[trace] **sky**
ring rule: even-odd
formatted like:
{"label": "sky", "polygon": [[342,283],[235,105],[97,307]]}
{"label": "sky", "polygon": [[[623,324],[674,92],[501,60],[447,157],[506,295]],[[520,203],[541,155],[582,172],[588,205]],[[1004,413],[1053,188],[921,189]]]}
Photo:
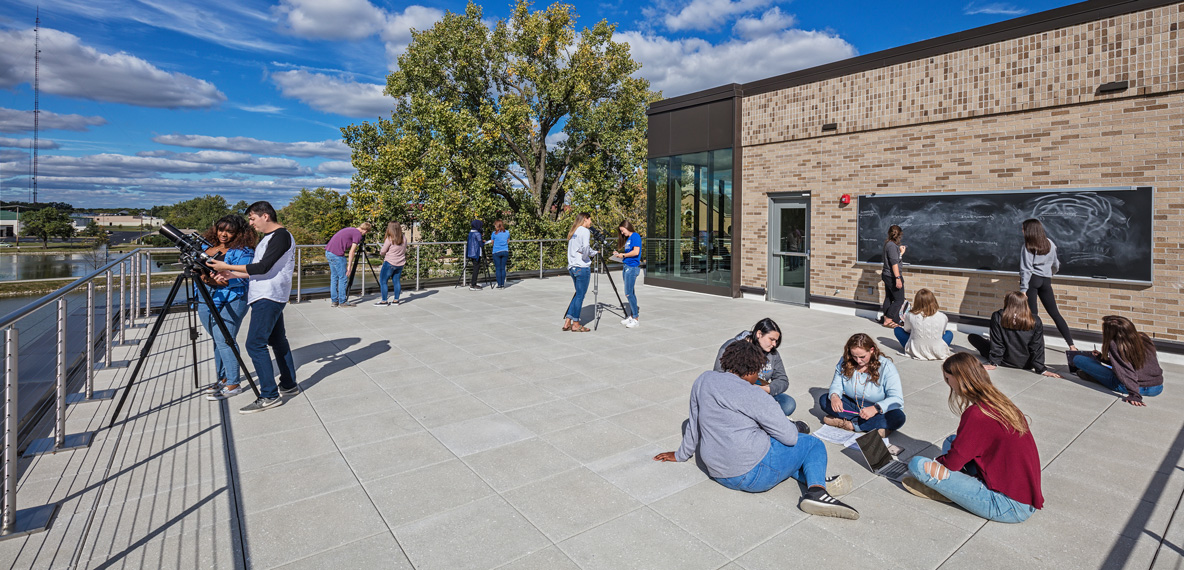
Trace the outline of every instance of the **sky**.
{"label": "sky", "polygon": [[[230,203],[267,199],[280,208],[303,188],[325,187],[346,193],[352,175],[349,148],[341,142],[341,127],[390,116],[394,100],[382,93],[386,77],[411,41],[413,30],[427,30],[448,11],[463,12],[465,3],[453,0],[401,3],[372,0],[54,0],[40,6],[40,134],[37,149],[37,202],[67,202],[78,208],[145,208],[218,193]],[[726,84],[761,79],[1072,4],[1053,0],[980,1],[758,0],[575,0],[579,28],[604,20],[617,25],[615,41],[628,43],[651,87],[670,97]],[[31,200],[34,108],[34,27],[38,5],[35,0],[0,1],[0,200]],[[508,1],[480,3],[487,21],[506,17],[513,5]]]}

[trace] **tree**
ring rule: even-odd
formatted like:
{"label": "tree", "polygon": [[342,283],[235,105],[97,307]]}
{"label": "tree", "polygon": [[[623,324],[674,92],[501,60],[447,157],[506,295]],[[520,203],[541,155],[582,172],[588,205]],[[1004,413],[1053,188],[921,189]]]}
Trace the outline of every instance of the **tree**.
{"label": "tree", "polygon": [[350,225],[351,221],[347,197],[327,188],[321,187],[311,191],[304,189],[286,206],[277,213],[282,222],[301,243],[326,243],[339,230]]}
{"label": "tree", "polygon": [[210,227],[221,217],[231,213],[230,207],[221,195],[206,195],[205,196],[191,199],[164,208],[163,215],[166,222],[179,228],[192,229],[203,231]]}
{"label": "tree", "polygon": [[573,7],[557,3],[542,11],[531,12],[529,2],[518,0],[509,19],[496,22],[491,29],[482,20],[481,8],[470,2],[463,14],[449,13],[429,30],[415,33],[396,70],[388,76],[386,92],[397,101],[391,118],[342,128],[356,170],[349,195],[355,211],[378,220],[385,216],[406,220],[417,212],[425,230],[445,238],[463,235],[471,218],[513,217],[520,235],[524,226],[551,231],[567,206],[601,212],[631,207],[644,186],[646,107],[661,95],[650,91],[648,81],[631,76],[641,67],[630,56],[628,45],[611,40],[616,27],[602,21],[577,33]]}
{"label": "tree", "polygon": [[21,235],[35,237],[42,240],[44,247],[48,247],[48,240],[51,236],[66,239],[74,236],[75,230],[69,215],[54,208],[48,208],[27,212],[21,216],[22,229]]}

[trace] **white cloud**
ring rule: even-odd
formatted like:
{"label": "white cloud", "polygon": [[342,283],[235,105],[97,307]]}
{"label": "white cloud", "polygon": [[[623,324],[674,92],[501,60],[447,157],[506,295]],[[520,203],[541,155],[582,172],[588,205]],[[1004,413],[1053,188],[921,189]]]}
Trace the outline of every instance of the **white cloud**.
{"label": "white cloud", "polygon": [[699,38],[674,39],[648,35],[633,31],[616,34],[615,41],[630,43],[632,57],[644,65],[637,74],[651,81],[651,88],[663,90],[663,97],[671,97],[733,82],[746,82],[778,75],[855,56],[856,48],[838,36],[816,31],[787,30],[748,41],[733,39],[716,45]]}
{"label": "white cloud", "polygon": [[382,31],[382,38],[386,45],[386,51],[388,59],[393,66],[412,41],[412,31],[423,31],[431,28],[435,23],[443,18],[444,12],[434,8],[413,5],[408,7],[400,14],[391,15]]}
{"label": "white cloud", "polygon": [[[103,117],[95,116],[85,116],[74,114],[60,114],[48,111],[41,110],[39,120],[41,130],[58,130],[87,131],[90,126],[104,126],[107,122]],[[21,132],[32,132],[34,128],[34,111],[24,111],[0,107],[0,132],[16,133]]]}
{"label": "white cloud", "polygon": [[[28,149],[32,147],[33,139],[29,138],[22,138],[22,139],[6,137],[0,137],[0,147]],[[39,139],[37,145],[37,149],[58,149],[59,145],[54,141],[46,139]]]}
{"label": "white cloud", "polygon": [[983,14],[992,15],[1019,16],[1028,13],[1027,9],[1019,7],[1009,3],[1003,3],[997,2],[993,3],[981,4],[971,2],[964,7],[963,12],[966,15],[976,15]]}
{"label": "white cloud", "polygon": [[553,149],[570,137],[567,133],[560,131],[561,132],[550,133],[545,139],[545,144],[548,149]]}
{"label": "white cloud", "polygon": [[[159,108],[208,108],[225,101],[226,97],[212,83],[179,73],[163,71],[144,60],[123,52],[108,54],[82,44],[78,36],[52,29],[42,29],[40,47],[42,53],[40,75],[41,91],[47,93],[83,99]],[[34,30],[0,30],[0,89],[33,82],[34,64],[30,56],[33,52]]]}
{"label": "white cloud", "polygon": [[340,140],[328,140],[316,142],[276,142],[244,137],[217,137],[201,135],[183,135],[176,134],[155,136],[152,140],[159,144],[184,147],[231,151],[255,154],[291,156],[305,158],[318,157],[348,159],[351,155],[351,149]]}
{"label": "white cloud", "polygon": [[782,13],[778,7],[773,7],[758,18],[745,17],[737,21],[733,28],[736,35],[742,38],[749,39],[759,38],[791,28],[795,23],[795,18],[791,15]]}
{"label": "white cloud", "polygon": [[233,106],[238,109],[250,112],[268,114],[277,114],[285,110],[284,108],[277,106],[268,104],[254,105],[250,105],[234,104]]}
{"label": "white cloud", "polygon": [[667,14],[663,20],[666,28],[672,31],[695,30],[708,31],[718,29],[736,15],[749,13],[775,2],[775,0],[693,0],[676,13]]}
{"label": "white cloud", "polygon": [[323,174],[334,175],[346,174],[351,175],[357,172],[350,161],[327,161],[320,164],[316,169],[316,171]]}
{"label": "white cloud", "polygon": [[318,110],[354,118],[367,118],[372,119],[379,116],[388,117],[394,108],[394,99],[383,93],[384,85],[360,83],[337,77],[300,70],[293,70],[274,73],[271,77],[284,96],[296,99]]}
{"label": "white cloud", "polygon": [[280,17],[292,33],[305,37],[336,40],[355,40],[367,37],[381,30],[386,23],[386,13],[365,0],[283,0],[275,9],[276,15]]}

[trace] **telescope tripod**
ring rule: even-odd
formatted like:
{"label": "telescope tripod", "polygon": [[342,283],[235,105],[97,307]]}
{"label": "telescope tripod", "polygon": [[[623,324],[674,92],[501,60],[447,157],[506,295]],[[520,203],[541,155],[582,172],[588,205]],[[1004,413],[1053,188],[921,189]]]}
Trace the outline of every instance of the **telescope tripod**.
{"label": "telescope tripod", "polygon": [[224,338],[228,339],[242,373],[255,395],[259,397],[260,393],[247,368],[241,354],[215,304],[207,286],[200,278],[202,270],[187,265],[180,275],[176,278],[167,296],[160,314],[154,323],[140,352],[140,356],[129,378],[124,391],[115,409],[108,427],[113,427],[138,377],[165,320],[173,307],[173,303],[180,289],[184,286],[186,291],[189,332],[192,354],[193,379],[195,389],[200,388],[198,374],[197,341],[199,335],[194,314],[196,305],[191,292],[196,289]]}
{"label": "telescope tripod", "polygon": [[[364,258],[366,262],[365,264],[369,269],[377,285],[379,281],[379,277],[371,264],[365,248],[360,246],[355,254],[353,262],[349,272],[347,283],[344,294],[347,300],[354,281],[354,278],[357,274],[357,269],[360,261]],[[358,303],[345,303],[353,306]],[[359,301],[362,299],[359,296]]]}
{"label": "telescope tripod", "polygon": [[[607,264],[602,246],[599,255],[595,256],[600,260],[600,265],[598,269],[602,269],[608,280],[618,300],[621,310],[621,314],[626,317],[631,316],[630,312],[626,305],[623,301],[612,277]],[[613,307],[607,303],[603,304],[598,301],[598,279],[599,271],[593,271],[593,289],[595,312],[595,320],[593,330],[597,330],[599,322],[603,313],[607,310],[610,312]]]}

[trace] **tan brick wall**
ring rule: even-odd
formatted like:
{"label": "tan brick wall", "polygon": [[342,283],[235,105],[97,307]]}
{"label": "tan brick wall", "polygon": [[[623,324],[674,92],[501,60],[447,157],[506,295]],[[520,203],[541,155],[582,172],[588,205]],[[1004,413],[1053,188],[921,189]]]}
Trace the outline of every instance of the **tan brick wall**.
{"label": "tan brick wall", "polygon": [[[1130,316],[1143,331],[1165,339],[1184,340],[1184,244],[1184,92],[1153,97],[1138,97],[1020,113],[749,147],[745,148],[742,283],[749,286],[766,287],[768,192],[811,191],[811,293],[863,301],[880,302],[879,267],[855,266],[856,205],[839,206],[840,194],[971,191],[1148,185],[1156,187],[1153,238],[1154,285],[1146,286],[1055,280],[1060,310],[1073,329],[1098,330],[1102,315],[1116,313]],[[1018,277],[984,275],[964,272],[906,269],[908,294],[922,287],[933,289],[945,311],[986,316],[998,308],[1004,292],[1018,288]]]}

